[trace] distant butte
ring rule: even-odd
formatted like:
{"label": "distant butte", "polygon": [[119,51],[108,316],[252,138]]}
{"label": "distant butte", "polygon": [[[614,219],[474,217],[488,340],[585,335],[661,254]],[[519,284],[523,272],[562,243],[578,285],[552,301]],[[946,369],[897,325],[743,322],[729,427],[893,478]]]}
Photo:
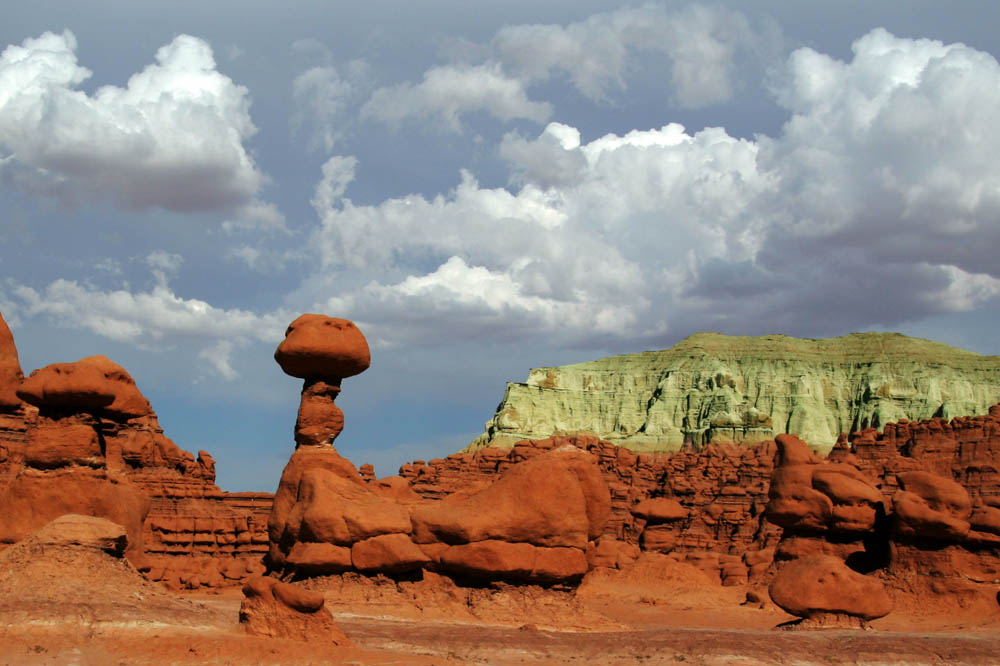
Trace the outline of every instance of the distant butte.
{"label": "distant butte", "polygon": [[468,448],[509,447],[523,439],[541,439],[556,434],[589,433],[634,451],[675,451],[685,447],[701,448],[711,443],[750,446],[784,433],[795,433],[821,454],[830,451],[839,435],[897,421],[982,414],[1000,399],[1000,357],[983,356],[935,342],[891,333],[858,333],[831,339],[802,339],[779,335],[747,337],[698,332],[666,350],[642,352],[569,365],[532,369],[525,383],[509,383],[495,414],[486,424],[485,431]]}

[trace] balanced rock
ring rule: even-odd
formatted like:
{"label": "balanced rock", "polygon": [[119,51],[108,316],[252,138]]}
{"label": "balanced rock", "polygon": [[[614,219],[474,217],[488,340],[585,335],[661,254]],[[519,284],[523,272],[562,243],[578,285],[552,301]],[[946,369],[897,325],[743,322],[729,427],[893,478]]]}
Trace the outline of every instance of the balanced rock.
{"label": "balanced rock", "polygon": [[316,314],[303,314],[291,323],[286,330],[286,336],[275,352],[275,359],[286,374],[303,379],[314,378],[347,378],[361,373],[370,366],[370,351],[365,337],[352,321]]}
{"label": "balanced rock", "polygon": [[309,590],[265,576],[255,576],[248,580],[243,588],[244,598],[240,608],[239,621],[247,632],[253,635],[313,642],[320,642],[337,647],[350,646],[351,642],[343,632],[334,622],[332,617],[325,608],[325,600],[321,593]]}
{"label": "balanced rock", "polygon": [[296,446],[322,446],[332,443],[344,428],[344,414],[334,402],[340,392],[342,379],[361,373],[370,366],[370,352],[365,337],[352,321],[315,314],[304,314],[291,323],[286,331],[286,336],[276,349],[274,356],[284,373],[304,379],[295,429]]}
{"label": "balanced rock", "polygon": [[800,618],[827,620],[827,616],[851,618],[862,621],[868,621],[882,617],[891,612],[893,605],[881,582],[874,578],[852,571],[840,558],[824,555],[803,558],[789,563],[781,568],[771,583],[768,591],[773,602],[787,612]]}

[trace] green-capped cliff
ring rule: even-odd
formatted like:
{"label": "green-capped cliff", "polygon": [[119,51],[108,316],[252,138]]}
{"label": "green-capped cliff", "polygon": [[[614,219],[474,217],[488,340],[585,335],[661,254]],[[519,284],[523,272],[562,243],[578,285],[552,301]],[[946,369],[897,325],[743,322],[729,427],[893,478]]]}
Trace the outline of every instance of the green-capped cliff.
{"label": "green-capped cliff", "polygon": [[590,432],[636,451],[677,450],[687,443],[697,446],[721,441],[751,444],[785,432],[796,433],[820,451],[829,450],[840,433],[900,420],[980,414],[1000,401],[1000,357],[980,355],[932,341],[891,333],[858,333],[832,339],[802,339],[779,335],[745,337],[699,332],[667,350],[631,354],[563,366],[532,369],[526,383],[508,383],[504,397],[486,431],[467,447],[510,446],[518,440],[543,438],[558,432]]}

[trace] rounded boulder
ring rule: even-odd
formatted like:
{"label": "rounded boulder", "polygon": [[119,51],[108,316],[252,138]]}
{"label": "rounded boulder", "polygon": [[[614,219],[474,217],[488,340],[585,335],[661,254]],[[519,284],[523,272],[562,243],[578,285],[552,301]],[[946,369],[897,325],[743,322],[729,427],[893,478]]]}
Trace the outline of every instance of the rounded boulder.
{"label": "rounded boulder", "polygon": [[852,570],[839,558],[827,555],[814,555],[790,562],[780,569],[769,587],[769,593],[773,602],[788,613],[803,618],[828,614],[845,615],[864,620],[873,620],[884,616],[891,612],[893,604],[881,582],[873,577],[863,575]]}
{"label": "rounded boulder", "polygon": [[286,337],[279,345],[274,354],[275,359],[286,374],[303,379],[316,378],[345,378],[359,374],[370,366],[370,352],[367,341],[358,327],[351,321],[318,314],[303,314],[291,323],[286,331]]}

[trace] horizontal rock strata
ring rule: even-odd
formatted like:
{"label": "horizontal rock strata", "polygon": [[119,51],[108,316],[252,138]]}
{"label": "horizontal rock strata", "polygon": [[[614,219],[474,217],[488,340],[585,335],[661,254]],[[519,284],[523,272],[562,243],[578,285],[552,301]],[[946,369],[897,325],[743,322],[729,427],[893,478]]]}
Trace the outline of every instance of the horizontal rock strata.
{"label": "horizontal rock strata", "polygon": [[1000,399],[1000,358],[975,354],[935,342],[889,333],[864,333],[823,340],[801,339],[778,335],[740,337],[700,332],[665,350],[633,354],[564,366],[532,369],[525,383],[510,383],[494,416],[469,448],[508,447],[523,439],[540,439],[559,433],[587,432],[635,451],[675,451],[687,445],[738,443],[747,445],[770,440],[782,433],[795,433],[817,450],[827,452],[840,435],[905,419],[913,420],[983,413]]}
{"label": "horizontal rock strata", "polygon": [[154,411],[126,370],[106,357],[92,356],[76,362],[51,364],[23,379],[12,337],[0,317],[0,547],[16,543],[60,515],[74,513],[108,519],[123,526],[128,534],[128,558],[150,578],[176,588],[216,587],[240,582],[263,568],[259,561],[267,549],[266,519],[271,507],[271,494],[229,494],[215,486],[215,462],[206,451],[196,456],[179,448],[164,434]]}

